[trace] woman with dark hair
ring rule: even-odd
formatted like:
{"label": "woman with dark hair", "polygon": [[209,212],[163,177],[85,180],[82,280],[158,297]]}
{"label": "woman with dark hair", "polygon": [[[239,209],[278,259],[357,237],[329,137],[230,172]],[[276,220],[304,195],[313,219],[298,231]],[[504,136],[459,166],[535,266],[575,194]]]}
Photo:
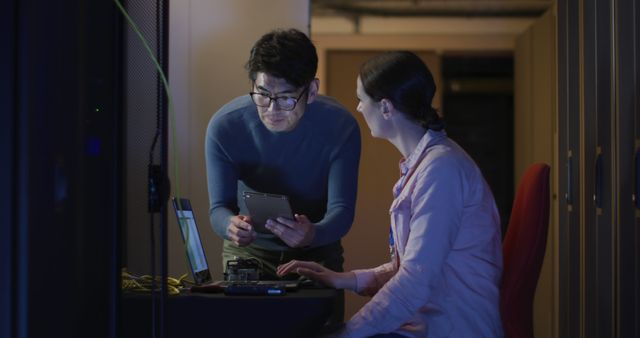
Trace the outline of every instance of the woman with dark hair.
{"label": "woman with dark hair", "polygon": [[393,189],[394,200],[390,208],[391,221],[390,234],[391,261],[373,269],[335,272],[313,262],[293,261],[278,267],[278,274],[297,273],[336,288],[352,290],[360,294],[374,297],[350,319],[337,335],[341,337],[503,337],[499,309],[499,284],[502,270],[501,233],[498,214],[492,194],[479,169],[470,157],[453,141],[449,139],[443,129],[443,122],[431,105],[436,88],[431,74],[426,66],[415,54],[408,52],[389,52],[373,58],[362,64],[357,82],[358,111],[362,113],[374,137],[387,139],[404,155],[400,165],[401,176]]}

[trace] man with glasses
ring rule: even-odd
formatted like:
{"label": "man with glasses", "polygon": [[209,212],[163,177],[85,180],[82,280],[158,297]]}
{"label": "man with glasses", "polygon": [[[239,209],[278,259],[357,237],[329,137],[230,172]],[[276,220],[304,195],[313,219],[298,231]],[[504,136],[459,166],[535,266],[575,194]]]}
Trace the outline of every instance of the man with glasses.
{"label": "man with glasses", "polygon": [[[317,261],[331,269],[342,271],[343,251],[340,241],[350,228],[354,217],[360,149],[360,132],[356,121],[350,113],[334,100],[318,94],[319,81],[315,76],[317,68],[317,57],[315,48],[307,36],[297,29],[271,31],[263,36],[253,46],[246,66],[251,83],[250,93],[235,99],[223,106],[212,118],[208,126],[205,143],[208,186],[210,202],[210,221],[216,233],[224,239],[223,254],[223,266],[233,258],[257,258],[262,268],[263,279],[277,279],[275,267],[293,259],[301,259]],[[287,195],[296,219],[278,219],[267,222],[266,227],[271,233],[257,233],[242,200],[242,191],[251,191]]]}

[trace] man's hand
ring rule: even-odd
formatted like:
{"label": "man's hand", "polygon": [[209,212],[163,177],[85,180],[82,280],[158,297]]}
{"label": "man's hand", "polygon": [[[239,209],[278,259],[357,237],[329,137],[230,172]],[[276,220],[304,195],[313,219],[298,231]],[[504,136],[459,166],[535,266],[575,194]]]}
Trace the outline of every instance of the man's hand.
{"label": "man's hand", "polygon": [[293,260],[282,265],[278,266],[276,271],[279,276],[283,276],[291,273],[295,273],[313,280],[318,281],[327,286],[339,289],[347,289],[354,290],[356,286],[356,280],[354,272],[336,272],[329,269],[316,262],[308,261],[301,261]]}
{"label": "man's hand", "polygon": [[256,233],[250,223],[251,221],[250,217],[242,215],[238,215],[230,218],[229,224],[227,228],[227,238],[235,244],[239,246],[245,246],[251,244],[256,238]]}
{"label": "man's hand", "polygon": [[289,246],[293,248],[297,248],[307,246],[311,244],[315,236],[315,225],[309,221],[305,215],[301,215],[295,214],[294,216],[295,220],[290,220],[285,218],[279,217],[275,220],[270,219],[266,222],[265,227],[282,240]]}

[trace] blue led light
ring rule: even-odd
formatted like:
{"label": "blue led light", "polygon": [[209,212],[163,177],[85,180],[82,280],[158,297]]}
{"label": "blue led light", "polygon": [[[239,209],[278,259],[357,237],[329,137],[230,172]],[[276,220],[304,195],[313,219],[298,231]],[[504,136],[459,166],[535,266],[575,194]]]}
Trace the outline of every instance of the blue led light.
{"label": "blue led light", "polygon": [[99,156],[101,153],[101,139],[97,137],[89,137],[86,142],[86,151],[87,155],[92,156]]}

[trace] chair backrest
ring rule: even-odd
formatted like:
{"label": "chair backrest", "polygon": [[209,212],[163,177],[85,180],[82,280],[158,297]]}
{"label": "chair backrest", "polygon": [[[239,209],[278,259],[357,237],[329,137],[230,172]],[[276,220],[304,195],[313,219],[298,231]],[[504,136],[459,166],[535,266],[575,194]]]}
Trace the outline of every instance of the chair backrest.
{"label": "chair backrest", "polygon": [[539,163],[529,167],[519,183],[503,245],[503,252],[504,266],[500,293],[501,297],[500,303],[503,326],[507,338],[533,338],[533,300],[545,252],[547,237],[549,218],[550,198],[549,193],[549,179],[550,169],[548,165]]}

